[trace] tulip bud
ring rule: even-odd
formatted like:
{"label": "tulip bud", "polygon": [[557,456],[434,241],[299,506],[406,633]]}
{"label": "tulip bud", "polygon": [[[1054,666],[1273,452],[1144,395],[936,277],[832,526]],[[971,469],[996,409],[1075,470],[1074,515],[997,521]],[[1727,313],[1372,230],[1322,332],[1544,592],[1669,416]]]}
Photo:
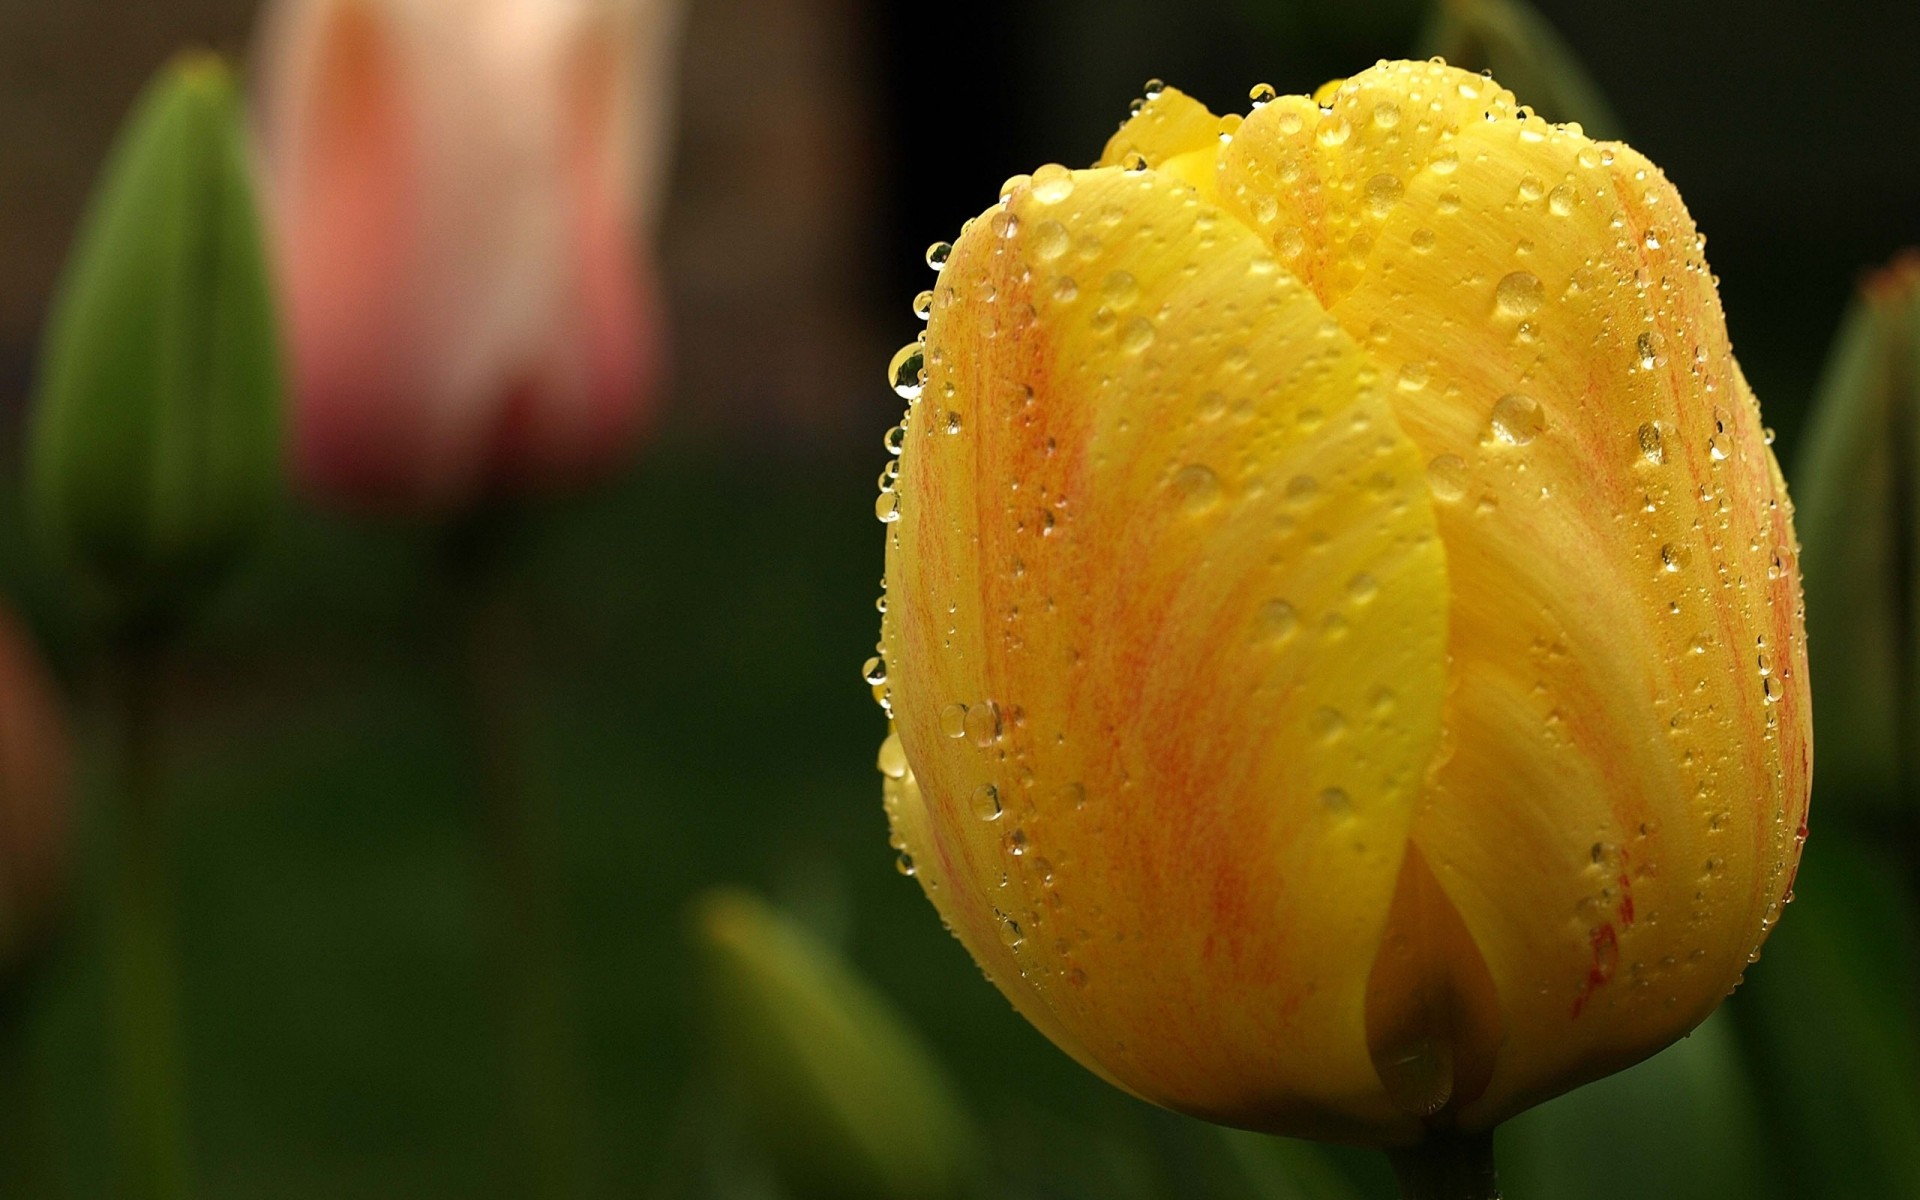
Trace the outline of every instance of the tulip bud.
{"label": "tulip bud", "polygon": [[46,934],[59,907],[65,883],[70,846],[69,749],[58,694],[24,629],[10,616],[0,612],[0,974],[19,965]]}
{"label": "tulip bud", "polygon": [[696,909],[697,931],[710,973],[715,1031],[738,1087],[786,1182],[800,1197],[893,1200],[952,1197],[961,1185],[971,1139],[967,1121],[932,1053],[894,1010],[829,949],[794,923],[749,894],[727,890],[708,895]]}
{"label": "tulip bud", "polygon": [[1802,506],[1800,526],[1808,532],[1805,575],[1812,608],[1808,630],[1824,683],[1819,728],[1823,749],[1823,787],[1849,805],[1911,808],[1920,792],[1920,645],[1913,636],[1920,627],[1920,540],[1915,540],[1920,504],[1920,274],[1920,251],[1911,253],[1867,280],[1841,326],[1818,396],[1798,477]]}
{"label": "tulip bud", "polygon": [[186,602],[220,577],[253,544],[278,493],[280,365],[272,303],[241,141],[234,84],[226,67],[211,56],[178,59],[148,90],[115,147],[76,243],[48,326],[28,450],[28,500],[37,523],[71,568],[102,591],[122,617],[143,618]]}
{"label": "tulip bud", "polygon": [[1213,1121],[1280,1133],[1401,1146],[1448,1128],[1469,1139],[1526,1106],[1649,1055],[1704,1020],[1737,981],[1778,915],[1800,852],[1810,768],[1809,704],[1791,509],[1752,394],[1733,357],[1703,243],[1671,183],[1639,153],[1536,118],[1493,81],[1434,63],[1383,63],[1312,98],[1261,96],[1251,115],[1215,120],[1174,89],[1157,90],[1093,170],[1047,166],[1018,179],[945,255],[887,496],[886,698],[896,727],[879,757],[893,826],[930,898],[989,975],[1043,1034],[1134,1095]]}
{"label": "tulip bud", "polygon": [[502,493],[574,483],[624,462],[648,412],[659,371],[657,303],[641,272],[666,112],[666,52],[676,6],[668,0],[476,0],[420,4],[382,0],[282,0],[269,8],[260,50],[260,151],[289,318],[296,382],[295,458],[302,484],[322,498],[365,507],[444,513]]}

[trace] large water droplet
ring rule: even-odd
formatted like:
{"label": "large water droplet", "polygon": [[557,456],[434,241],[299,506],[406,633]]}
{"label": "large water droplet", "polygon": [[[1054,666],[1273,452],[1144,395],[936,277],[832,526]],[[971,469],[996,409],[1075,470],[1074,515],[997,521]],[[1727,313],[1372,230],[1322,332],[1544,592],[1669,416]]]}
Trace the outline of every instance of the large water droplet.
{"label": "large water droplet", "polygon": [[1539,403],[1531,397],[1520,393],[1511,393],[1501,397],[1494,406],[1491,416],[1491,429],[1497,439],[1510,445],[1525,445],[1533,441],[1545,428],[1545,415]]}
{"label": "large water droplet", "polygon": [[1665,462],[1665,452],[1662,433],[1657,423],[1649,422],[1640,425],[1637,432],[1638,447],[1647,462],[1657,465]]}
{"label": "large water droplet", "polygon": [[1496,303],[1500,311],[1508,315],[1522,317],[1538,312],[1544,301],[1544,289],[1539,279],[1529,272],[1517,271],[1504,276],[1496,286]]}
{"label": "large water droplet", "polygon": [[929,267],[937,272],[943,269],[950,257],[952,250],[952,244],[944,241],[937,241],[929,246],[926,252],[926,261]]}
{"label": "large water droplet", "polygon": [[1263,605],[1258,618],[1258,631],[1262,640],[1277,643],[1291,639],[1299,628],[1299,618],[1295,606],[1283,599],[1274,599]]}
{"label": "large water droplet", "polygon": [[898,780],[905,777],[908,769],[907,758],[897,732],[890,732],[880,747],[877,758],[878,769],[886,778]]}
{"label": "large water droplet", "polygon": [[948,738],[957,740],[966,737],[966,721],[969,709],[965,704],[955,703],[944,706],[939,715],[939,724],[942,734]]}
{"label": "large water droplet", "polygon": [[1121,349],[1128,354],[1137,355],[1145,351],[1153,343],[1156,333],[1155,327],[1151,321],[1144,317],[1133,317],[1121,326],[1119,341]]}
{"label": "large water droplet", "polygon": [[1032,241],[1035,256],[1039,261],[1050,262],[1061,258],[1070,247],[1070,234],[1059,221],[1048,220],[1042,222],[1036,227]]}
{"label": "large water droplet", "polygon": [[1220,479],[1214,471],[1204,465],[1194,464],[1182,468],[1174,477],[1171,484],[1173,493],[1184,510],[1190,513],[1202,513],[1213,507],[1219,501],[1222,488]]}
{"label": "large water droplet", "polygon": [[1427,472],[1429,487],[1435,499],[1445,503],[1455,503],[1463,497],[1470,481],[1468,463],[1458,455],[1446,454],[1436,457],[1429,462]]}
{"label": "large water droplet", "polygon": [[997,787],[989,783],[980,785],[972,794],[970,805],[972,812],[978,819],[988,822],[997,821],[1004,812]]}
{"label": "large water droplet", "polygon": [[972,707],[965,713],[964,728],[967,737],[975,746],[984,748],[993,744],[1000,736],[1002,729],[998,705],[990,701]]}
{"label": "large water droplet", "polygon": [[923,394],[927,376],[924,345],[916,342],[903,347],[893,356],[888,369],[889,383],[895,392],[910,403],[916,403]]}
{"label": "large water droplet", "polygon": [[1389,173],[1381,173],[1372,177],[1366,185],[1365,193],[1368,207],[1373,216],[1380,218],[1387,216],[1403,197],[1404,187],[1399,177]]}
{"label": "large water droplet", "polygon": [[1048,164],[1035,171],[1031,178],[1032,195],[1040,204],[1053,205],[1068,199],[1073,193],[1075,185],[1071,171],[1060,164]]}

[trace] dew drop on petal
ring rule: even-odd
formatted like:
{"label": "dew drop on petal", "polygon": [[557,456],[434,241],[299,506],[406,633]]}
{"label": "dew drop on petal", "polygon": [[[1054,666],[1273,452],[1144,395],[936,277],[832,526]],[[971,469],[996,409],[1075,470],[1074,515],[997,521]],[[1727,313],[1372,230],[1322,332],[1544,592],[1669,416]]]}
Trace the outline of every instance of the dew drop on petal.
{"label": "dew drop on petal", "polygon": [[1445,454],[1436,457],[1429,462],[1427,472],[1429,487],[1435,499],[1445,503],[1455,503],[1464,497],[1469,481],[1469,468],[1467,462],[1458,455]]}
{"label": "dew drop on petal", "polygon": [[1665,462],[1665,451],[1662,433],[1657,423],[1649,422],[1640,425],[1637,432],[1637,440],[1640,451],[1647,462],[1657,465]]}
{"label": "dew drop on petal", "polygon": [[888,372],[889,382],[895,392],[910,403],[917,402],[922,396],[926,381],[925,349],[922,344],[915,342],[901,348],[894,356],[890,363]]}
{"label": "dew drop on petal", "polygon": [[1545,424],[1544,412],[1538,402],[1531,397],[1520,393],[1510,393],[1501,397],[1494,406],[1490,421],[1492,433],[1499,441],[1513,445],[1525,445],[1533,441],[1543,431]]}
{"label": "dew drop on petal", "polygon": [[1496,304],[1501,312],[1511,316],[1522,317],[1533,314],[1540,308],[1544,300],[1544,289],[1539,279],[1529,272],[1517,271],[1504,276],[1496,286]]}

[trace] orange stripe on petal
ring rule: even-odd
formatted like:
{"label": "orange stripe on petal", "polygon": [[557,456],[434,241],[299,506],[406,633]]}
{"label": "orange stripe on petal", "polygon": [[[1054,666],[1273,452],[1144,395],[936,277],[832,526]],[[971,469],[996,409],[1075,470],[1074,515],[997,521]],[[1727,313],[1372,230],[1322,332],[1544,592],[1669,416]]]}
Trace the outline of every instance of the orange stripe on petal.
{"label": "orange stripe on petal", "polygon": [[1097,170],[1041,178],[971,225],[941,276],[929,328],[926,388],[909,421],[889,542],[885,643],[901,761],[920,798],[893,787],[896,827],[936,905],[992,978],[1062,1047],[1140,1096],[1202,1116],[1284,1132],[1409,1139],[1418,1123],[1391,1103],[1373,1068],[1364,1025],[1367,976],[1390,909],[1412,811],[1440,732],[1447,573],[1419,452],[1401,432],[1369,361],[1248,229],[1161,173]]}

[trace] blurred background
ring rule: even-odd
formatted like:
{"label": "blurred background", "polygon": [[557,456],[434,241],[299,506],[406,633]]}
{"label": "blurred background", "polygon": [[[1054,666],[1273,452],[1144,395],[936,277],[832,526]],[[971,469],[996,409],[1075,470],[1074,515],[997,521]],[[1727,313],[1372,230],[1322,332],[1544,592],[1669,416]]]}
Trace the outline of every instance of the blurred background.
{"label": "blurred background", "polygon": [[[985,983],[889,851],[873,761],[885,724],[858,674],[875,640],[882,541],[871,516],[881,437],[900,407],[882,375],[890,351],[919,332],[907,302],[928,280],[922,250],[992,202],[1001,179],[1044,162],[1089,163],[1150,75],[1235,111],[1257,80],[1294,92],[1415,49],[1425,9],[1415,0],[999,0],[937,6],[864,0],[692,0],[681,29],[670,174],[658,243],[670,324],[671,385],[659,427],[630,470],[601,488],[535,506],[516,527],[520,595],[532,615],[526,752],[559,814],[566,941],[604,1195],[780,1195],[719,1114],[687,905],[716,883],[752,886],[849,959],[931,1044],[992,1149],[987,1194],[1014,1196],[1389,1196],[1392,1184],[1362,1155],[1292,1160],[1292,1148],[1220,1134],[1121,1097],[1049,1046]],[[179,869],[187,1078],[204,1196],[290,1198],[502,1195],[491,1045],[481,987],[485,906],[429,529],[289,510],[267,546],[199,624],[165,684],[171,719],[163,776]],[[1920,109],[1910,91],[1920,7],[1869,0],[1539,2],[1609,96],[1633,143],[1669,172],[1706,234],[1736,349],[1791,465],[1828,345],[1860,273],[1920,239]],[[1920,1137],[1900,1075],[1914,1050],[1914,909],[1881,901],[1920,875],[1912,845],[1864,822],[1869,847],[1825,834],[1819,800],[1798,903],[1725,1016],[1654,1063],[1543,1110],[1503,1137],[1512,1195],[1526,1197],[1910,1195]],[[13,464],[48,299],[107,146],[141,86],[183,44],[246,55],[256,10],[245,0],[0,0],[0,463]],[[53,948],[9,1002],[0,1094],[0,1191],[31,1196],[106,1196],[101,1056],[90,1001],[100,967],[81,946]],[[72,619],[9,508],[0,512],[0,578],[72,687],[84,673]],[[1880,924],[1848,940],[1809,913],[1820,890],[1851,897]],[[1789,954],[1826,963],[1765,990]],[[1878,1191],[1837,1186],[1830,1172],[1851,1162]]]}

